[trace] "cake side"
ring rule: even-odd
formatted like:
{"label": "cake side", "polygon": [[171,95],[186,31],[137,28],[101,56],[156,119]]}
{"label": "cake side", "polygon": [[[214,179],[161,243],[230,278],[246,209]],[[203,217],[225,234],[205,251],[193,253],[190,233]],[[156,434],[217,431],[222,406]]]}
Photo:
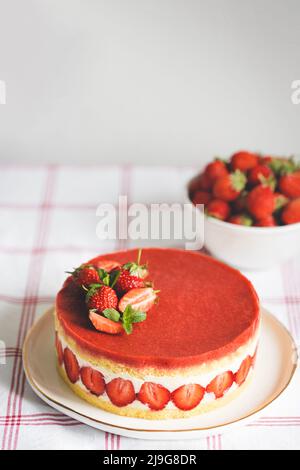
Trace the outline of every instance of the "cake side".
{"label": "cake side", "polygon": [[[253,337],[235,351],[219,359],[187,367],[165,369],[149,367],[140,368],[118,363],[103,357],[96,358],[76,345],[73,339],[67,336],[55,314],[56,343],[58,367],[59,373],[76,394],[90,403],[102,409],[122,415],[153,419],[181,418],[203,413],[224,405],[237,396],[249,381],[252,374],[259,337],[259,327]],[[163,388],[166,396],[163,408],[158,410],[149,408],[149,404],[141,401],[139,394],[144,384],[155,384],[152,393],[156,393],[155,386]],[[123,405],[115,402],[114,395],[110,396],[108,383],[121,380],[131,385],[133,392],[127,405],[126,391]],[[88,370],[91,378],[94,373],[101,375],[102,386],[93,388],[81,372]],[[176,402],[176,393],[187,386],[187,394],[184,395],[186,403]],[[199,387],[197,398],[189,397],[188,388],[194,393],[193,386]],[[122,398],[122,387],[119,392]],[[64,354],[67,349],[69,354]],[[181,409],[182,406],[189,409]]]}

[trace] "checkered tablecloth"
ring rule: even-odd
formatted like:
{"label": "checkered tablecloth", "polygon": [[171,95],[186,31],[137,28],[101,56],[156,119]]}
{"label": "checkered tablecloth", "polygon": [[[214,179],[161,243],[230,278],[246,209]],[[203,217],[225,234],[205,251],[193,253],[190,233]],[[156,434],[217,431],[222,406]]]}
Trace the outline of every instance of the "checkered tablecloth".
{"label": "checkered tablecloth", "polygon": [[[96,207],[102,202],[117,204],[119,194],[127,194],[129,202],[172,202],[181,200],[184,185],[196,168],[158,167],[143,167],[88,165],[66,166],[62,165],[44,166],[1,164],[0,169],[0,347],[0,445],[2,449],[236,449],[300,449],[300,376],[298,371],[293,386],[267,409],[262,417],[249,425],[229,433],[212,436],[203,439],[186,441],[146,441],[129,439],[96,430],[74,420],[49,407],[35,395],[26,381],[22,367],[21,349],[27,330],[44,311],[53,304],[55,295],[64,280],[66,271],[97,254],[126,247],[135,244],[124,240],[115,242],[99,240],[96,235]],[[282,321],[292,333],[297,342],[300,338],[300,257],[276,269],[267,272],[247,273],[257,290],[264,305]]]}

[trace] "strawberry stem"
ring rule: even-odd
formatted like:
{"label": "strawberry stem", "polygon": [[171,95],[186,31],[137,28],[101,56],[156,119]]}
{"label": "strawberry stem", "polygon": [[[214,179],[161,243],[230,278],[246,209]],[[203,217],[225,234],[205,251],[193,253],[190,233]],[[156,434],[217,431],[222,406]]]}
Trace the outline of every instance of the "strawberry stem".
{"label": "strawberry stem", "polygon": [[142,249],[139,249],[138,252],[137,261],[137,265],[141,264],[140,263],[142,253]]}

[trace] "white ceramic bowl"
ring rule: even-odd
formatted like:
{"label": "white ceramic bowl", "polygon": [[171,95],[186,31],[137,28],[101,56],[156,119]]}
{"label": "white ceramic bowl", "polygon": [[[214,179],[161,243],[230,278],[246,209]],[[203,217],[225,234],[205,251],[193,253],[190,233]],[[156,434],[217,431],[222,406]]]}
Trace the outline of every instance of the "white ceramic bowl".
{"label": "white ceramic bowl", "polygon": [[287,260],[297,254],[300,250],[300,223],[276,227],[249,227],[241,226],[221,221],[211,217],[205,216],[204,237],[205,246],[210,253],[217,258],[229,264],[242,269],[249,270],[261,270],[270,268]]}
{"label": "white ceramic bowl", "polygon": [[[275,266],[295,256],[300,250],[300,223],[283,226],[273,227],[250,227],[233,224],[216,219],[205,215],[204,220],[204,243],[205,247],[213,256],[226,263],[235,267],[245,270],[264,270]],[[186,199],[191,202],[189,198],[187,184],[186,191]]]}

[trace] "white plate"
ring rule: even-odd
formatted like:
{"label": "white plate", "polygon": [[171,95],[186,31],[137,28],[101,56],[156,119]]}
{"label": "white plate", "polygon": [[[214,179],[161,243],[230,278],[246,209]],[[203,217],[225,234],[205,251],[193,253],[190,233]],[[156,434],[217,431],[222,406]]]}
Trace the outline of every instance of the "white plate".
{"label": "white plate", "polygon": [[128,437],[147,439],[183,439],[198,438],[219,432],[224,432],[257,418],[260,412],[280,395],[290,383],[295,371],[297,362],[296,349],[292,337],[282,324],[270,314],[264,311],[262,315],[262,328],[256,363],[252,380],[243,392],[232,402],[216,410],[197,416],[185,419],[149,420],[119,416],[94,407],[75,395],[63,381],[56,370],[56,364],[54,344],[54,329],[53,310],[49,310],[39,319],[28,333],[23,349],[23,360],[25,372],[30,385],[38,396],[52,407],[73,418],[86,424],[99,429]]}

